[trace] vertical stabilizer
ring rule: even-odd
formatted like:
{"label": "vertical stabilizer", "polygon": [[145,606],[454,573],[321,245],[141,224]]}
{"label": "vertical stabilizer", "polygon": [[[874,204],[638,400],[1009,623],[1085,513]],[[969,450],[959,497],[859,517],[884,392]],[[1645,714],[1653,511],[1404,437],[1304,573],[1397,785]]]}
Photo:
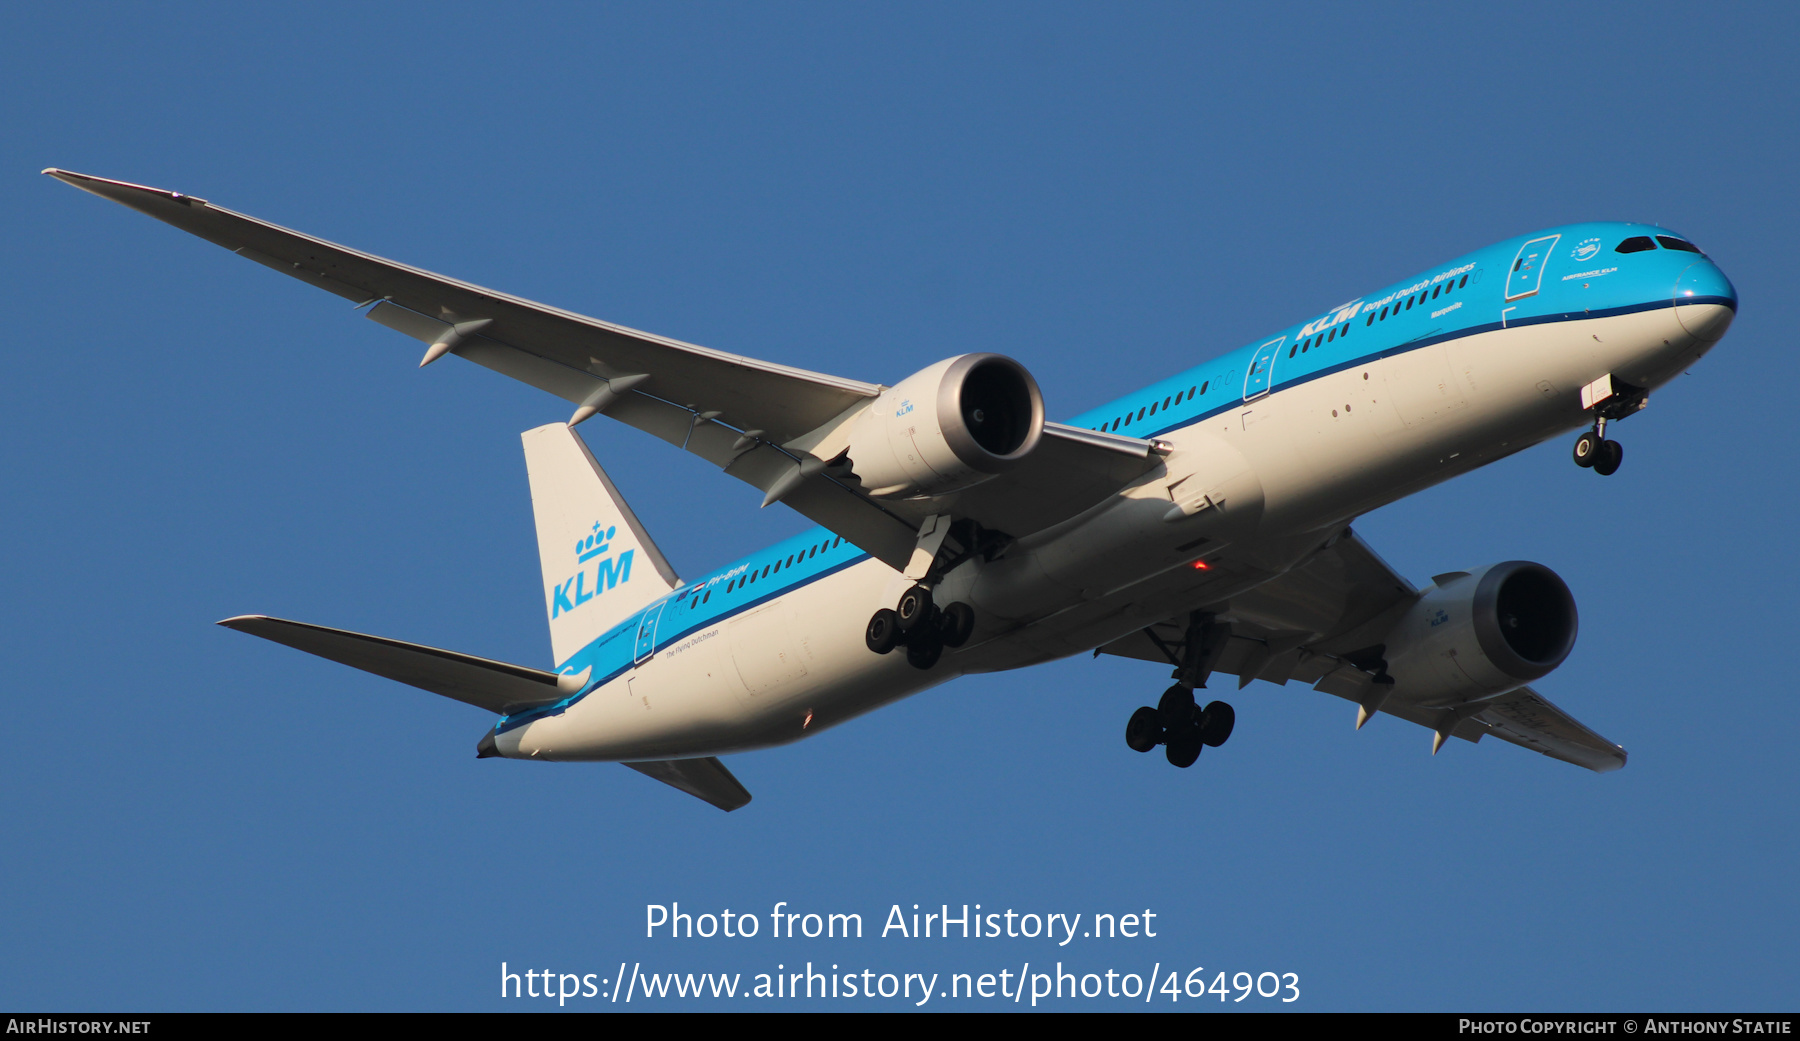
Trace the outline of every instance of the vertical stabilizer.
{"label": "vertical stabilizer", "polygon": [[522,434],[533,505],[554,660],[559,668],[591,641],[682,583],[580,437],[562,422],[533,429]]}

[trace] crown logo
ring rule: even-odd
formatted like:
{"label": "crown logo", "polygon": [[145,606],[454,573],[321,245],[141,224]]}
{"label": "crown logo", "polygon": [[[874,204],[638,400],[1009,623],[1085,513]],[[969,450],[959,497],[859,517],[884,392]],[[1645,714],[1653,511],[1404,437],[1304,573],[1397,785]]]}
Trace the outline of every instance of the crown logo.
{"label": "crown logo", "polygon": [[578,563],[582,563],[607,552],[610,547],[610,542],[616,532],[616,527],[603,528],[598,522],[593,525],[592,534],[577,542],[575,546]]}

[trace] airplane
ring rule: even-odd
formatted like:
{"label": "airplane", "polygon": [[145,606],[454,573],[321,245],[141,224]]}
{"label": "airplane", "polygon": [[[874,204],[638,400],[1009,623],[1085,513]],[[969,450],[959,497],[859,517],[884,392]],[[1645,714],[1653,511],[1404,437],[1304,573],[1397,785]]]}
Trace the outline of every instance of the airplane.
{"label": "airplane", "polygon": [[[1599,773],[1623,767],[1628,755],[1531,688],[1572,652],[1579,620],[1569,586],[1546,565],[1514,560],[1436,574],[1420,589],[1383,561],[1351,528],[1360,514],[1575,429],[1574,464],[1612,475],[1624,451],[1607,433],[1721,340],[1736,314],[1736,290],[1690,239],[1657,225],[1603,222],[1567,225],[1504,240],[1352,300],[1067,420],[1049,421],[1039,385],[1021,362],[992,352],[949,357],[886,386],[733,355],[600,321],[348,249],[175,192],[49,168],[45,174],[158,219],[351,302],[369,318],[426,345],[421,367],[452,354],[549,392],[576,407],[568,419],[523,432],[554,666],[545,670],[284,619],[247,614],[219,624],[479,707],[499,717],[477,745],[477,757],[620,763],[729,812],[752,798],[719,756],[791,743],[963,674],[1015,669],[1091,650],[1169,666],[1173,685],[1126,720],[1126,746],[1184,769],[1231,737],[1236,715],[1228,702],[1196,698],[1216,676],[1307,685],[1355,704],[1357,729],[1380,713],[1427,728],[1435,756],[1448,740],[1496,738]],[[684,582],[574,429],[600,414],[701,457],[820,526]]]}

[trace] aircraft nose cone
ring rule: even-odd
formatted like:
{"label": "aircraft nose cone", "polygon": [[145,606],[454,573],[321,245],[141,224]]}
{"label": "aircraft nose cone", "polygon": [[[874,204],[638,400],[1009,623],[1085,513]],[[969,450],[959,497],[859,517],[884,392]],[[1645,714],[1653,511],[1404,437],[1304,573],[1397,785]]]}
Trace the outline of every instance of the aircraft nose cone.
{"label": "aircraft nose cone", "polygon": [[1673,294],[1676,316],[1681,325],[1691,335],[1708,343],[1723,337],[1735,314],[1737,298],[1734,287],[1718,268],[1709,261],[1699,261],[1687,267],[1676,281]]}

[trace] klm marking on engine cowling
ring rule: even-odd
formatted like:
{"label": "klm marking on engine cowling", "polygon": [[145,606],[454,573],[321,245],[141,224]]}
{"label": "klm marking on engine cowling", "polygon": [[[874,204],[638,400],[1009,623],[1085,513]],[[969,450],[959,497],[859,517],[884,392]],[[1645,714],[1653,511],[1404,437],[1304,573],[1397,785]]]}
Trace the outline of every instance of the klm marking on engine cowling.
{"label": "klm marking on engine cowling", "polygon": [[591,534],[575,544],[576,562],[580,565],[599,558],[591,570],[584,567],[569,579],[553,586],[551,619],[573,610],[603,593],[629,581],[634,550],[627,550],[615,557],[606,556],[617,526],[602,528],[601,523],[595,523]]}

